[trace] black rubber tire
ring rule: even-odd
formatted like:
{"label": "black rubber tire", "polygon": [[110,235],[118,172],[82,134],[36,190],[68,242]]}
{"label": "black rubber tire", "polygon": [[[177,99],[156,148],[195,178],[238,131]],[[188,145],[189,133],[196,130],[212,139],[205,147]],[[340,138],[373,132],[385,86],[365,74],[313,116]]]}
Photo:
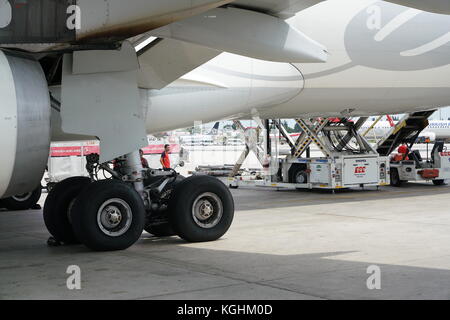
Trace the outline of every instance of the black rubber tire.
{"label": "black rubber tire", "polygon": [[56,184],[49,193],[45,202],[43,213],[45,225],[52,236],[58,241],[67,244],[75,244],[79,243],[74,233],[69,216],[71,216],[69,209],[84,188],[86,188],[91,182],[90,178],[84,177],[71,177]]}
{"label": "black rubber tire", "polygon": [[390,182],[391,186],[397,187],[401,187],[402,183],[402,182],[400,179],[398,171],[396,168],[391,168],[390,173]]}
{"label": "black rubber tire", "polygon": [[[173,197],[169,207],[169,221],[177,235],[189,242],[206,242],[216,240],[220,238],[227,232],[231,225],[234,217],[234,201],[230,191],[227,186],[217,179],[209,176],[192,176],[183,181],[175,188]],[[192,208],[197,197],[207,192],[215,194],[220,200],[222,204],[223,210],[222,216],[219,222],[214,227],[207,229],[200,227],[194,220],[192,212]]]}
{"label": "black rubber tire", "polygon": [[7,210],[14,211],[26,210],[30,209],[36,205],[39,201],[42,193],[42,187],[40,184],[35,190],[31,192],[31,196],[25,200],[24,201],[20,201],[12,197],[10,198],[2,199],[2,207],[6,208]]}
{"label": "black rubber tire", "polygon": [[432,181],[435,186],[439,186],[446,185],[445,180],[434,180]]}
{"label": "black rubber tire", "polygon": [[145,227],[145,231],[157,237],[167,237],[176,235],[175,231],[171,227],[170,223],[166,222],[168,223],[164,223],[157,225],[152,225]]}
{"label": "black rubber tire", "polygon": [[[72,212],[72,223],[74,232],[77,238],[85,245],[89,248],[96,251],[107,251],[124,250],[128,248],[138,241],[144,229],[145,223],[145,209],[143,201],[140,195],[129,185],[123,182],[115,180],[104,180],[102,181],[94,182],[84,189],[75,202]],[[97,222],[97,214],[102,204],[109,200],[116,198],[123,201],[131,208],[132,220],[127,232],[119,236],[111,236],[104,233],[100,228]]]}
{"label": "black rubber tire", "polygon": [[[294,177],[294,183],[299,184],[304,184],[308,183],[308,176],[307,172],[303,170],[298,170],[300,171],[297,171]],[[303,179],[303,182],[299,182],[297,179],[300,175]]]}
{"label": "black rubber tire", "polygon": [[297,183],[296,177],[300,174],[303,175],[305,183],[308,183],[308,175],[306,172],[306,166],[302,164],[293,164],[290,169],[288,173],[289,175],[289,182],[292,183]]}

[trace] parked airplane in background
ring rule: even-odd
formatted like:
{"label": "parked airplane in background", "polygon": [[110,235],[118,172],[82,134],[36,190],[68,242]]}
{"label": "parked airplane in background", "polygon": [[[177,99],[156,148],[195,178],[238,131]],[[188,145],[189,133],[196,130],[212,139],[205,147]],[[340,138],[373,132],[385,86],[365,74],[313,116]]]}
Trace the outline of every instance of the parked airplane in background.
{"label": "parked airplane in background", "polygon": [[3,101],[0,116],[0,141],[2,152],[0,159],[0,199],[29,192],[37,186],[45,169],[51,141],[99,138],[102,154],[89,159],[91,175],[94,181],[98,169],[109,170],[103,163],[116,159],[113,180],[93,182],[84,178],[69,179],[56,186],[48,196],[44,210],[45,222],[51,234],[58,240],[69,243],[80,241],[95,250],[125,249],[136,241],[145,227],[153,233],[176,234],[189,241],[206,241],[218,239],[227,231],[233,218],[234,207],[231,195],[222,183],[212,178],[197,176],[180,181],[172,171],[143,170],[137,149],[147,144],[146,134],[192,126],[195,121],[211,122],[219,120],[258,117],[268,119],[312,117],[351,117],[410,112],[450,105],[450,51],[448,31],[450,27],[450,4],[445,0],[393,0],[389,2],[374,0],[171,0],[79,0],[75,6],[67,7],[67,1],[42,0],[21,2],[0,0],[0,95]]}
{"label": "parked airplane in background", "polygon": [[219,132],[219,130],[220,122],[216,122],[209,132],[205,134],[201,133],[196,133],[185,135],[180,136],[179,138],[181,143],[185,145],[196,146],[209,146],[215,144],[216,142],[215,136],[217,136]]}
{"label": "parked airplane in background", "polygon": [[216,122],[212,128],[209,134],[210,135],[217,135],[219,132],[220,122]]}
{"label": "parked airplane in background", "polygon": [[[450,141],[450,121],[444,120],[430,120],[428,127],[421,132],[419,136],[419,141],[424,141],[429,140],[430,142],[434,142],[438,140]],[[369,138],[374,137],[380,138],[387,134],[392,128],[392,124],[388,121],[380,121],[365,135]],[[361,128],[360,132],[365,132],[371,128],[375,121],[367,121]]]}

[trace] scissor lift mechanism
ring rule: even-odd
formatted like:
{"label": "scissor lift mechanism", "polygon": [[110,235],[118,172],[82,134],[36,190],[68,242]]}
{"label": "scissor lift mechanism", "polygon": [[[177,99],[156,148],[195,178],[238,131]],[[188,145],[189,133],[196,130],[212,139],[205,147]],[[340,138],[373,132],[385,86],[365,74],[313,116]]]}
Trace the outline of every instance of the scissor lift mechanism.
{"label": "scissor lift mechanism", "polygon": [[[230,187],[235,188],[246,185],[294,189],[338,189],[352,187],[378,186],[389,184],[389,162],[387,157],[381,157],[366,139],[357,132],[368,118],[361,118],[355,123],[345,119],[336,120],[321,119],[295,119],[303,131],[295,142],[279,120],[257,121],[258,125],[254,135],[246,133],[246,146],[228,179]],[[237,175],[245,160],[251,152],[254,152],[263,167],[263,173],[264,179],[255,179]],[[279,134],[284,137],[291,148],[291,154],[284,158],[279,157],[278,148],[273,148],[270,131],[271,127],[279,129]],[[309,157],[311,144],[315,144],[325,157]],[[246,130],[240,121],[234,121],[239,129]],[[353,143],[352,149],[348,146]]]}

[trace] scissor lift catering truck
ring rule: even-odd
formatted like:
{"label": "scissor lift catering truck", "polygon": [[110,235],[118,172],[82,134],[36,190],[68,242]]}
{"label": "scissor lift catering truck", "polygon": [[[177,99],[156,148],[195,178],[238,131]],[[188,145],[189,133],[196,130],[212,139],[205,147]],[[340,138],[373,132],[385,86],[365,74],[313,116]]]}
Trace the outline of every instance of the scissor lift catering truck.
{"label": "scissor lift catering truck", "polygon": [[[272,127],[276,127],[280,131],[274,136],[282,136],[291,147],[291,153],[283,158],[279,156],[277,146],[272,145],[278,140],[273,138],[271,143],[267,143],[267,149],[271,150],[265,160],[257,144],[247,139],[246,149],[236,165],[235,170],[227,180],[231,188],[237,188],[241,186],[257,186],[293,189],[327,189],[331,190],[360,187],[377,187],[390,184],[389,158],[380,156],[358,131],[367,118],[360,118],[356,124],[346,119],[340,119],[296,120],[302,129],[302,133],[295,143],[287,133],[280,122],[272,119]],[[266,170],[262,176],[253,176],[235,175],[251,149],[255,152]],[[324,157],[310,157],[309,148],[312,143],[318,146]],[[271,141],[269,133],[266,141]],[[302,157],[305,153],[307,157]]]}

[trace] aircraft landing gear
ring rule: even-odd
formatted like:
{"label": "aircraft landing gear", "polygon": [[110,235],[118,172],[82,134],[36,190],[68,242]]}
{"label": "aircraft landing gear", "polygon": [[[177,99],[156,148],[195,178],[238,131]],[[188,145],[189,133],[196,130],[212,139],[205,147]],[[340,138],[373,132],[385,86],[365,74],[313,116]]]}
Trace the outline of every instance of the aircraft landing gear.
{"label": "aircraft landing gear", "polygon": [[[175,170],[167,171],[142,168],[139,152],[135,152],[115,160],[113,169],[108,164],[98,164],[98,156],[88,156],[87,167],[91,178],[76,177],[65,180],[55,186],[48,196],[44,210],[44,219],[47,227],[56,242],[62,242],[66,244],[82,243],[93,250],[102,251],[123,250],[134,244],[139,238],[144,230],[158,237],[177,235],[189,242],[200,242],[217,240],[227,232],[232,222],[234,214],[234,204],[232,196],[227,187],[217,179],[207,176],[194,176],[186,179],[178,174]],[[98,181],[98,170],[106,170],[112,175],[112,179]]]}
{"label": "aircraft landing gear", "polygon": [[91,179],[86,177],[73,177],[62,181],[54,186],[48,196],[45,203],[43,212],[45,225],[55,241],[67,244],[75,244],[79,242],[73,231],[72,224],[72,209],[76,199],[85,187],[86,187],[91,183]]}
{"label": "aircraft landing gear", "polygon": [[14,196],[9,198],[3,199],[1,201],[0,207],[6,208],[7,210],[14,211],[33,209],[37,209],[35,207],[40,199],[42,191],[42,187],[40,184],[34,191],[20,195]]}
{"label": "aircraft landing gear", "polygon": [[234,203],[233,198],[229,190],[222,182],[215,178],[208,176],[193,176],[184,180],[175,188],[173,198],[169,206],[169,221],[176,233],[183,239],[189,242],[204,242],[217,240],[223,236],[228,230],[234,218]]}
{"label": "aircraft landing gear", "polygon": [[[92,250],[103,251],[124,250],[134,244],[142,234],[146,221],[146,207],[151,202],[144,188],[144,182],[143,169],[138,150],[116,160],[116,170],[111,170],[107,164],[98,166],[110,172],[116,179],[95,181],[84,188],[74,202],[71,217],[73,230],[77,239]],[[90,157],[87,166],[91,178],[97,177],[93,172],[98,158]]]}
{"label": "aircraft landing gear", "polygon": [[129,185],[123,182],[115,180],[104,180],[94,182],[84,189],[80,195],[76,200],[73,208],[72,221],[73,229],[74,233],[79,240],[92,250],[101,251],[123,250],[134,244],[140,237],[144,228],[146,211],[141,197],[138,192]]}

